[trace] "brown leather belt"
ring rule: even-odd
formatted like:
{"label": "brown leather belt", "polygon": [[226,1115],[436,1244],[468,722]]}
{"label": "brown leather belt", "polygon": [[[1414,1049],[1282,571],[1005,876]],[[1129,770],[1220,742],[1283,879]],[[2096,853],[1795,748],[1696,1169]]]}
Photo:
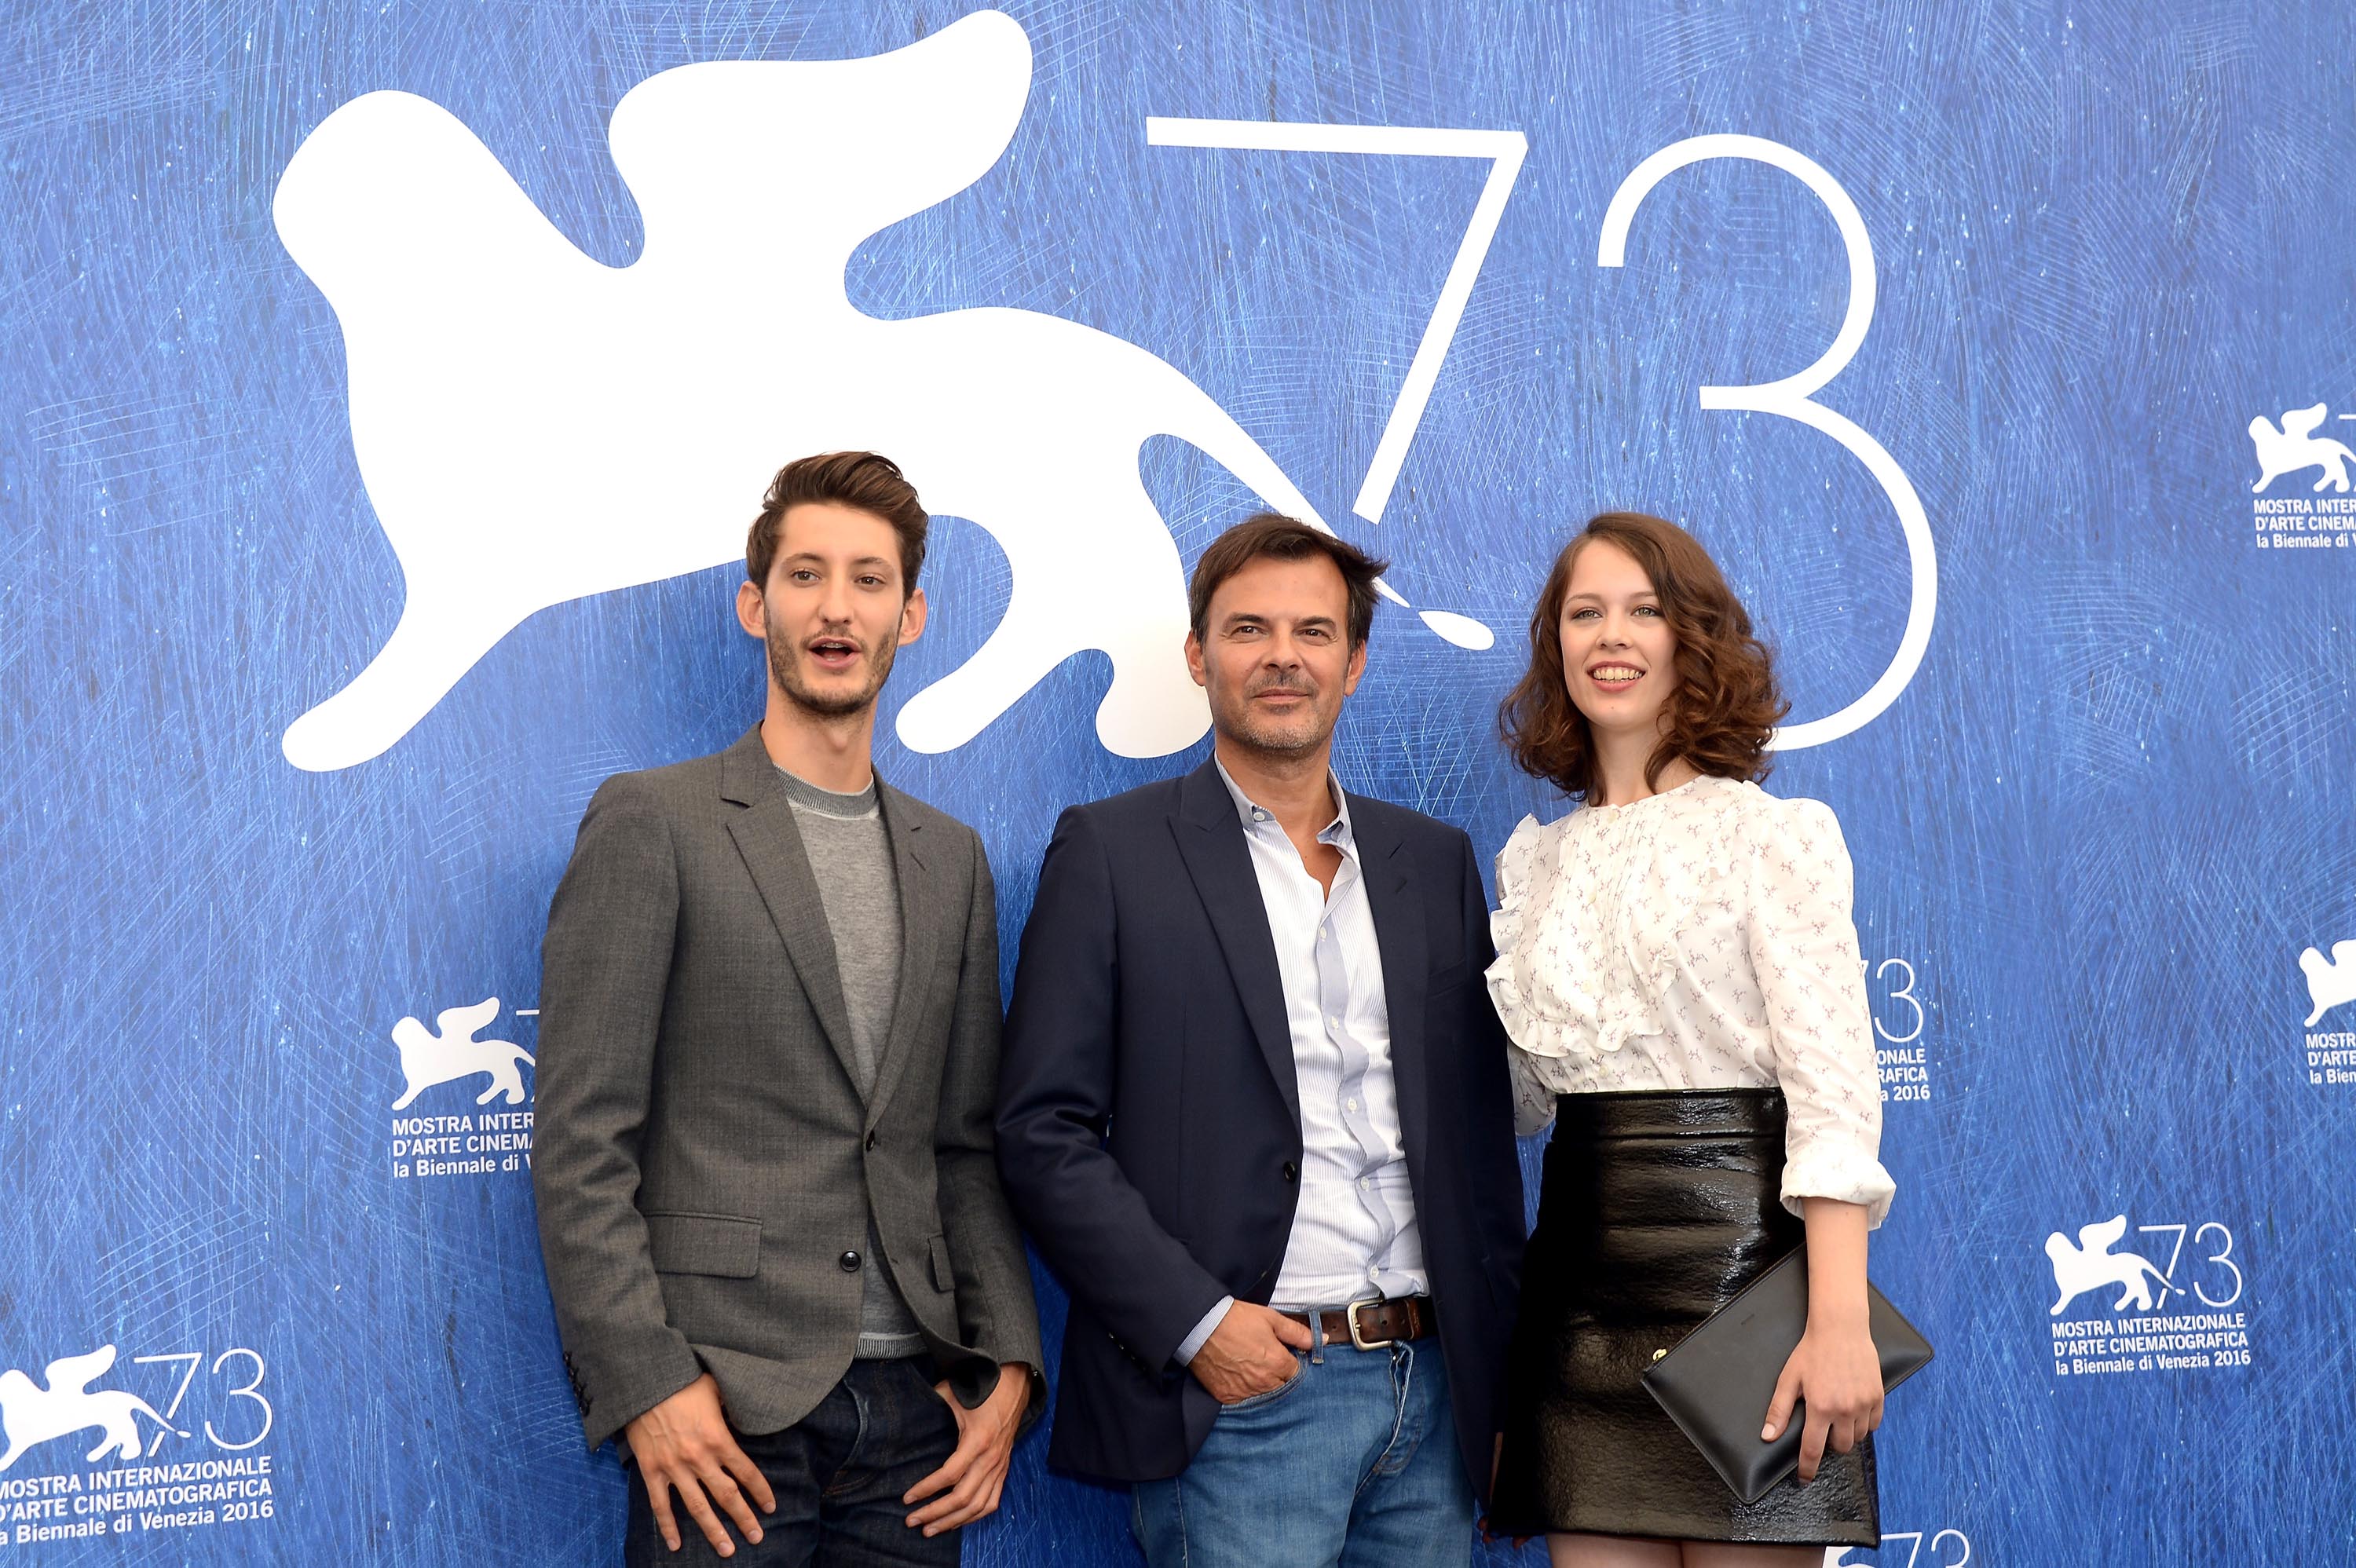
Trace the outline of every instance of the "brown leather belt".
{"label": "brown leather belt", "polygon": [[1320,1314],[1322,1324],[1312,1324],[1309,1313],[1287,1313],[1283,1315],[1306,1327],[1322,1327],[1324,1341],[1335,1345],[1347,1343],[1361,1350],[1383,1349],[1398,1342],[1421,1339],[1437,1332],[1436,1303],[1428,1296],[1396,1298],[1371,1298]]}

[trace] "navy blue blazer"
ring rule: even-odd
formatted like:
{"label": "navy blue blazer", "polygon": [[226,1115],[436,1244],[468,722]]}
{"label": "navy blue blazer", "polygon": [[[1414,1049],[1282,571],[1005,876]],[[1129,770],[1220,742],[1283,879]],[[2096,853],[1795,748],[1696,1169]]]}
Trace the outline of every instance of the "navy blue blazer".
{"label": "navy blue blazer", "polygon": [[[1209,762],[1189,774],[1065,811],[1048,847],[1021,951],[1001,1060],[997,1147],[1006,1195],[1070,1296],[1049,1459],[1056,1467],[1112,1482],[1169,1477],[1183,1470],[1211,1428],[1217,1403],[1173,1358],[1178,1346],[1223,1296],[1269,1302],[1291,1234],[1302,1146],[1294,1062],[1271,932],[1234,800]],[[1494,955],[1478,864],[1464,832],[1410,810],[1352,794],[1351,818],[1381,953],[1403,1139],[1467,1472],[1485,1494],[1526,1230],[1504,1036],[1483,976]]]}

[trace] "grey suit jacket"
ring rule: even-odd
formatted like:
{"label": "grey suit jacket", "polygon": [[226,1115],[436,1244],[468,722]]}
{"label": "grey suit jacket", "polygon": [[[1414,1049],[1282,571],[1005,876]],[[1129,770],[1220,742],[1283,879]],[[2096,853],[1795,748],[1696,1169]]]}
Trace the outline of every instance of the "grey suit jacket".
{"label": "grey suit jacket", "polygon": [[[886,1267],[960,1399],[977,1404],[1007,1360],[1043,1366],[1026,1253],[995,1173],[993,1120],[1001,1018],[994,888],[979,837],[962,824],[886,785],[878,792],[896,864],[905,936],[897,1001],[872,1095],[861,1095],[833,943],[791,808],[756,729],[722,753],[607,780],[591,801],[551,911],[543,954],[532,1171],[542,1247],[567,1367],[593,1448],[708,1369],[740,1431],[771,1432],[800,1421],[836,1383],[854,1358],[864,1268]],[[884,1256],[867,1257],[871,1205]]]}

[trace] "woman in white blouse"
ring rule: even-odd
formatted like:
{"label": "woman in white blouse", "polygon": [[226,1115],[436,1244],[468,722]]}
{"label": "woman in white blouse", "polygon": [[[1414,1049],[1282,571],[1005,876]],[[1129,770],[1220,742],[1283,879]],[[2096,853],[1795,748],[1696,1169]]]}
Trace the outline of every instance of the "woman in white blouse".
{"label": "woman in white blouse", "polygon": [[[1708,1568],[1821,1563],[1824,1546],[1879,1543],[1871,1443],[1884,1392],[1867,1323],[1867,1233],[1882,1221],[1894,1187],[1879,1162],[1879,1093],[1843,838],[1828,807],[1761,791],[1773,725],[1783,714],[1767,652],[1708,553],[1675,525],[1636,513],[1596,517],[1556,561],[1531,622],[1532,663],[1503,713],[1516,762],[1581,803],[1553,823],[1523,820],[1498,858],[1492,995],[1509,1035],[1521,1134],[1556,1122],[1525,1274],[1491,1528],[1516,1535],[1546,1532],[1555,1568]],[[1644,1366],[1805,1237],[1810,1319],[1762,1422],[1771,1439],[1804,1401],[1800,1475],[1744,1506],[1640,1386]]]}

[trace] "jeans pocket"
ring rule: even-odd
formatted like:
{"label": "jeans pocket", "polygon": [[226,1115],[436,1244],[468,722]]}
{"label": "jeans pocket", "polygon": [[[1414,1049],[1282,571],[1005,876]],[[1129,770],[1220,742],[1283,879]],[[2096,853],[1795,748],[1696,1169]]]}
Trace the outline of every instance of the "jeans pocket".
{"label": "jeans pocket", "polygon": [[923,1430],[938,1418],[955,1428],[954,1392],[945,1398],[936,1385],[937,1370],[927,1356],[903,1357],[891,1363],[902,1384],[894,1403],[916,1430]]}
{"label": "jeans pocket", "polygon": [[1293,1375],[1275,1388],[1219,1407],[1219,1414],[1244,1413],[1263,1410],[1283,1400],[1305,1381],[1307,1370],[1305,1359],[1300,1352],[1294,1352],[1296,1366]]}

